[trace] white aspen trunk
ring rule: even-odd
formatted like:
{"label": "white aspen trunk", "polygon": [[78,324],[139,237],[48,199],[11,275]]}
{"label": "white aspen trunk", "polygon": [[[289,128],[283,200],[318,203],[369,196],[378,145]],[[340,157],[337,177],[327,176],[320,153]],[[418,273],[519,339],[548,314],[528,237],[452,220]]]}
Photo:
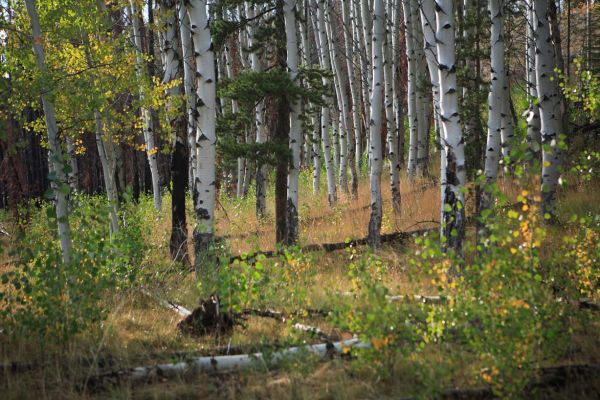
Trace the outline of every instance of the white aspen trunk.
{"label": "white aspen trunk", "polygon": [[[335,174],[335,169],[333,163],[331,148],[331,143],[329,135],[330,117],[330,109],[332,105],[331,97],[328,95],[324,95],[324,100],[326,104],[322,109],[321,114],[321,132],[327,179],[328,197],[329,205],[333,207],[337,202],[337,196]],[[325,15],[325,0],[318,0],[317,5],[317,18],[319,42],[320,42],[319,50],[321,63],[321,67],[327,71],[331,71],[331,66],[329,44],[327,39]],[[325,88],[331,89],[329,78],[323,76],[323,84]]]}
{"label": "white aspen trunk", "polygon": [[383,53],[382,48],[385,37],[384,19],[385,15],[383,0],[375,0],[374,4],[373,19],[372,52],[373,68],[373,72],[370,125],[371,163],[370,175],[371,197],[371,213],[368,231],[368,237],[370,245],[376,248],[379,244],[383,210],[382,205],[381,189],[382,151],[381,134],[382,126],[381,115],[382,117],[383,76]]}
{"label": "white aspen trunk", "polygon": [[541,148],[541,123],[538,102],[536,72],[535,64],[536,54],[534,27],[534,23],[533,0],[527,0],[527,35],[526,39],[527,63],[527,93],[529,102],[529,106],[527,116],[527,141],[530,153],[535,160],[539,160]]}
{"label": "white aspen trunk", "polygon": [[[352,44],[353,38],[352,36],[354,21],[351,21],[350,10],[350,0],[342,0],[342,4],[344,32],[344,54],[346,61],[346,67],[348,76],[352,102],[352,126],[347,121],[348,143],[348,163],[350,168],[351,178],[351,191],[353,198],[358,198],[358,186],[357,165],[356,158],[360,157],[360,146],[361,130],[361,126],[359,107],[360,103],[359,94],[359,89],[355,78],[354,57],[354,49]],[[346,100],[346,113],[349,106]]]}
{"label": "white aspen trunk", "polygon": [[[266,195],[267,173],[267,165],[257,165],[256,178],[256,211],[257,219],[262,220],[266,217]],[[267,142],[267,134],[265,120],[265,102],[262,101],[257,105],[255,114],[256,130],[256,142],[260,144]],[[253,51],[250,56],[252,69],[257,72],[261,72],[263,69],[262,64],[257,53]],[[248,44],[250,48],[255,45],[255,27],[251,23],[248,28]],[[245,2],[245,10],[247,19],[253,19],[256,15],[254,6],[249,2]]]}
{"label": "white aspen trunk", "polygon": [[360,10],[359,0],[352,0],[352,29],[354,38],[354,42],[356,50],[356,58],[358,59],[360,67],[357,72],[356,77],[357,84],[360,84],[360,93],[363,98],[352,107],[359,108],[360,130],[356,132],[355,145],[355,163],[359,175],[361,171],[363,163],[363,149],[362,142],[363,138],[366,134],[366,127],[364,123],[367,119],[366,114],[366,103],[368,96],[368,85],[371,83],[366,79],[367,75],[367,56],[365,47],[363,45],[364,41],[362,37],[362,18]]}
{"label": "white aspen trunk", "polygon": [[[250,69],[251,65],[249,61],[245,50],[248,46],[248,31],[240,28],[238,35],[238,40],[240,45],[240,49],[239,54],[241,64],[244,69]],[[244,13],[244,9],[241,5],[236,7],[239,20],[241,21]]]}
{"label": "white aspen trunk", "polygon": [[189,157],[189,190],[193,195],[193,188],[196,176],[196,155],[195,146],[196,124],[195,110],[196,108],[196,97],[194,81],[194,60],[193,47],[189,17],[185,6],[181,5],[179,9],[179,23],[182,51],[184,79],[184,89],[186,102],[187,118],[188,139]]}
{"label": "white aspen trunk", "polygon": [[440,94],[440,111],[442,126],[443,144],[445,148],[446,162],[445,170],[446,180],[445,185],[442,189],[444,196],[444,201],[441,205],[443,212],[442,228],[444,232],[444,248],[453,249],[456,253],[461,254],[465,227],[465,213],[463,189],[466,179],[466,174],[464,154],[464,145],[459,117],[458,98],[458,91],[456,79],[455,36],[453,4],[453,0],[438,0],[436,4],[436,31],[439,72]]}
{"label": "white aspen trunk", "polygon": [[[372,27],[373,21],[371,20],[372,10],[369,5],[370,1],[368,0],[361,0],[362,30],[363,31],[362,38],[364,42],[365,54],[367,55],[366,59],[366,86],[368,90],[365,100],[365,114],[370,116],[371,98],[372,94],[371,92],[373,88],[370,85],[373,78],[373,72],[371,56],[372,54]],[[369,152],[372,147],[368,147]]]}
{"label": "white aspen trunk", "polygon": [[[69,188],[66,175],[64,170],[61,145],[57,136],[58,132],[55,109],[53,103],[47,96],[48,88],[44,88],[41,92],[41,96],[45,119],[49,149],[48,155],[50,168],[56,177],[50,181],[54,192],[56,218],[58,227],[58,231],[64,263],[69,263],[71,259],[71,251],[72,245],[70,228],[68,216],[68,197]],[[36,63],[39,70],[43,73],[47,70],[47,66],[45,62],[45,55],[42,43],[44,42],[39,19],[35,3],[35,0],[26,0],[25,2],[30,21],[32,32],[32,36],[33,50],[36,57]]]}
{"label": "white aspen trunk", "polygon": [[383,46],[384,62],[385,98],[385,109],[387,129],[387,146],[390,171],[390,184],[393,210],[398,214],[400,211],[400,191],[399,176],[400,168],[398,160],[398,140],[394,108],[393,72],[393,67],[392,51],[391,47],[392,43],[392,26],[391,22],[392,14],[392,1],[387,1],[385,25],[386,29]]}
{"label": "white aspen trunk", "polygon": [[[339,113],[334,99],[332,99],[330,110],[330,120],[329,124],[331,128],[331,136],[333,152],[333,160],[334,176],[339,171],[340,159],[339,133],[338,129],[339,125]],[[335,88],[336,82],[335,76],[332,81],[334,90],[337,91]]]}
{"label": "white aspen trunk", "polygon": [[151,112],[144,103],[147,103],[145,86],[143,81],[145,78],[145,62],[142,56],[142,40],[139,22],[140,17],[136,1],[131,0],[131,18],[134,38],[135,52],[136,75],[139,82],[139,95],[142,105],[140,109],[143,125],[143,132],[145,144],[145,149],[150,167],[152,181],[154,205],[155,209],[160,212],[162,205],[157,157],[158,150],[155,145],[152,118]]}
{"label": "white aspen trunk", "polygon": [[99,111],[95,109],[94,113],[95,121],[95,135],[97,148],[101,162],[104,183],[107,195],[107,199],[110,205],[110,209],[109,218],[111,231],[113,234],[118,232],[119,228],[117,212],[118,213],[117,191],[115,179],[115,165],[114,148],[110,136],[108,141],[105,141],[105,134],[101,115]]}
{"label": "white aspen trunk", "polygon": [[[507,73],[505,80],[505,85],[503,89],[503,96],[501,118],[501,147],[503,163],[510,159],[512,143],[514,136],[513,118],[510,103],[510,92],[509,77]],[[504,165],[505,172],[508,172],[508,166]]]}
{"label": "white aspen trunk", "polygon": [[[289,146],[292,158],[288,172],[287,205],[287,243],[292,244],[297,242],[299,233],[298,220],[298,183],[300,168],[300,158],[303,138],[302,123],[300,119],[301,107],[300,99],[291,99]],[[295,85],[299,85],[298,78],[298,69],[299,63],[296,22],[296,6],[297,0],[285,0],[284,7],[283,6],[286,36],[287,60],[287,66],[290,77]]]}
{"label": "white aspen trunk", "polygon": [[433,118],[438,131],[439,129],[439,105],[440,99],[439,84],[438,59],[436,41],[436,27],[435,4],[435,0],[422,0],[420,7],[421,21],[424,43],[424,52],[429,72],[432,89],[433,111]]}
{"label": "white aspen trunk", "polygon": [[426,80],[426,62],[422,44],[423,42],[423,33],[421,28],[419,6],[417,0],[410,0],[411,20],[411,26],[414,44],[414,51],[416,70],[415,68],[416,88],[416,97],[417,131],[417,173],[422,176],[426,171],[428,160],[427,147],[429,136],[429,132],[427,97],[422,88],[420,83]]}
{"label": "white aspen trunk", "polygon": [[197,277],[203,268],[207,268],[212,261],[210,250],[214,233],[214,213],[216,198],[215,181],[216,131],[216,99],[214,54],[212,48],[212,41],[207,13],[206,0],[198,0],[186,3],[193,40],[196,67],[197,89],[196,120],[197,129],[195,147],[197,153],[196,180],[194,184],[194,205],[196,217],[196,225],[194,233],[194,241],[196,256],[196,271]]}
{"label": "white aspen trunk", "polygon": [[[505,73],[503,31],[503,15],[502,0],[489,0],[489,11],[492,23],[491,30],[491,80],[490,91],[488,97],[489,108],[488,119],[488,130],[485,157],[485,167],[484,171],[486,184],[490,184],[496,181],[501,153],[500,143],[501,135],[501,118],[503,99],[503,89],[505,85],[506,74]],[[483,210],[491,207],[492,200],[490,192],[483,190],[480,209]]]}
{"label": "white aspen trunk", "polygon": [[67,175],[68,182],[71,189],[73,193],[77,191],[79,186],[79,177],[78,166],[75,149],[75,145],[73,143],[73,139],[67,135],[65,139],[67,146],[67,150],[68,158],[70,166],[70,171]]}
{"label": "white aspen trunk", "polygon": [[337,102],[339,109],[339,154],[340,158],[339,165],[339,186],[344,193],[349,193],[347,180],[348,160],[348,145],[349,127],[350,123],[348,109],[349,108],[345,82],[343,78],[345,75],[338,56],[338,47],[336,44],[335,35],[337,26],[332,19],[330,9],[333,5],[331,4],[326,11],[328,37],[331,45],[331,56],[334,74],[334,79],[337,97]]}
{"label": "white aspen trunk", "polygon": [[555,202],[560,173],[562,152],[560,146],[562,130],[561,99],[558,84],[558,77],[555,71],[556,65],[556,56],[554,46],[552,45],[548,14],[548,0],[533,0],[534,22],[536,46],[535,68],[536,72],[537,91],[539,99],[539,109],[541,124],[542,152],[542,173],[541,184],[542,212],[552,220],[556,218]]}
{"label": "white aspen trunk", "polygon": [[409,148],[407,173],[409,178],[414,178],[417,169],[418,143],[418,131],[417,98],[417,67],[415,49],[416,45],[412,25],[417,22],[412,19],[413,14],[411,10],[411,4],[412,0],[402,0],[406,27],[405,32],[408,74],[407,81],[407,112],[409,127]]}

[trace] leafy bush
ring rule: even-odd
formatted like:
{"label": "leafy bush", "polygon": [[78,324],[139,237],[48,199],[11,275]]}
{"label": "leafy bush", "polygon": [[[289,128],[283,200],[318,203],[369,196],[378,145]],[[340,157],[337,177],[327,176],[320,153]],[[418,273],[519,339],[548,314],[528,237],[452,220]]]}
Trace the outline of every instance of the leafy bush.
{"label": "leafy bush", "polygon": [[135,278],[135,271],[145,247],[141,235],[142,220],[137,216],[135,206],[129,203],[124,204],[120,213],[124,224],[118,233],[111,236],[108,220],[108,207],[103,198],[78,195],[72,199],[70,218],[73,246],[71,263],[65,264],[62,260],[62,255],[56,232],[56,219],[52,203],[44,203],[31,217],[26,229],[21,229],[15,241],[13,250],[14,268],[2,274],[3,287],[0,291],[0,317],[9,334],[37,334],[47,340],[52,336],[61,342],[92,326],[105,317],[106,313],[102,301],[107,291],[127,287]]}

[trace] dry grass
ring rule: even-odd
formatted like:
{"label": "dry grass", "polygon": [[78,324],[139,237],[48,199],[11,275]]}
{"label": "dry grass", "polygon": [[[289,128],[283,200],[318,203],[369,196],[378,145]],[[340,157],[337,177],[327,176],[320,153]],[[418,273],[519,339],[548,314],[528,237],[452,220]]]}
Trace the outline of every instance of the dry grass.
{"label": "dry grass", "polygon": [[[420,383],[412,369],[415,361],[432,364],[452,363],[453,376],[439,376],[441,381],[460,386],[472,385],[476,360],[452,347],[438,353],[420,353],[419,360],[398,361],[393,379],[379,382],[368,372],[354,369],[345,361],[337,360],[321,363],[303,359],[291,362],[275,371],[250,371],[232,374],[186,376],[179,380],[159,381],[133,387],[124,384],[94,392],[82,392],[78,386],[86,377],[101,371],[177,360],[177,351],[206,356],[216,347],[234,346],[246,351],[257,351],[266,347],[317,340],[309,335],[296,333],[287,325],[268,319],[252,317],[245,328],[236,328],[231,336],[216,338],[194,338],[177,335],[175,326],[180,316],[158,305],[152,298],[138,292],[130,292],[107,299],[111,311],[106,321],[94,331],[79,337],[63,349],[46,348],[37,340],[26,338],[0,342],[0,363],[18,362],[35,366],[32,370],[0,374],[0,399],[55,398],[59,399],[100,398],[171,399],[221,398],[226,399],[341,399],[392,398],[412,392]],[[352,200],[343,195],[333,210],[328,206],[325,192],[315,197],[305,190],[300,204],[301,244],[336,242],[365,236],[370,211],[368,185],[362,181],[358,199]],[[175,273],[179,267],[170,263],[167,244],[170,224],[168,199],[162,216],[148,219],[148,241],[150,245],[143,272],[150,273],[158,272],[160,277],[150,289],[157,295],[192,307],[198,299],[192,274]],[[228,236],[228,245],[233,254],[258,249],[266,250],[274,248],[274,233],[272,217],[260,223],[255,219],[253,199],[237,200],[222,197],[217,212],[217,235]],[[439,188],[429,180],[402,181],[402,211],[398,216],[391,211],[389,186],[384,178],[382,183],[385,206],[383,233],[436,226],[422,221],[437,221],[439,217]],[[309,290],[311,307],[325,307],[331,303],[331,293],[349,290],[350,281],[347,275],[348,253],[342,251],[328,254],[314,253],[315,285]],[[416,247],[412,242],[385,246],[378,253],[388,266],[387,285],[396,293],[428,294],[428,285],[408,279],[405,272],[407,259]],[[566,189],[561,194],[561,211],[599,212],[600,187]],[[577,338],[567,362],[589,361],[600,363],[599,336],[583,332]],[[510,199],[515,199],[521,188],[509,181],[501,181],[501,187]],[[327,330],[328,325],[321,319],[305,319]],[[109,360],[100,366],[94,365],[93,360]],[[597,333],[597,322],[586,328]],[[270,306],[277,307],[278,299],[272,299]],[[268,202],[273,204],[271,192]]]}

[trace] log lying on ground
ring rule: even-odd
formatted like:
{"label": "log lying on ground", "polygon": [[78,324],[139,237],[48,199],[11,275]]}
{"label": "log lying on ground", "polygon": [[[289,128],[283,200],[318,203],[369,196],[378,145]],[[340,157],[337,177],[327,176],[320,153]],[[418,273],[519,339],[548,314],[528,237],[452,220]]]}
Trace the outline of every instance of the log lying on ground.
{"label": "log lying on ground", "polygon": [[[303,252],[309,252],[320,251],[331,252],[344,249],[350,247],[362,246],[368,244],[368,238],[363,238],[359,239],[355,239],[343,242],[318,244],[312,244],[305,246],[300,249]],[[411,231],[404,231],[381,235],[381,243],[389,243],[407,239],[416,236],[431,232],[437,232],[437,228],[429,228]],[[284,254],[284,250],[278,250],[274,251],[260,251],[253,253],[229,257],[229,263],[233,263],[236,261],[240,261],[262,255],[267,258],[275,257]],[[434,221],[426,221],[432,223]]]}
{"label": "log lying on ground", "polygon": [[127,369],[101,374],[90,378],[88,382],[90,387],[97,387],[108,382],[113,382],[117,383],[121,381],[142,382],[149,381],[156,378],[169,378],[179,376],[185,373],[195,373],[202,372],[209,373],[238,371],[260,366],[273,367],[285,359],[306,352],[325,359],[334,355],[346,353],[350,349],[367,348],[371,345],[355,338],[349,340],[332,343],[326,343],[288,348],[268,355],[261,353],[208,357],[199,357],[183,362],[164,364]]}

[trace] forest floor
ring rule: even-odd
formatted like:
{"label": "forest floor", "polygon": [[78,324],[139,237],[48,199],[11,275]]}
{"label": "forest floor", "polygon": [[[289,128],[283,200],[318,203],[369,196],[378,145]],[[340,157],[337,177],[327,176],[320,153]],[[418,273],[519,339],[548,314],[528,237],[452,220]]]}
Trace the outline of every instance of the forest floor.
{"label": "forest floor", "polygon": [[[32,338],[0,342],[0,399],[55,398],[74,398],[194,399],[199,398],[248,399],[392,399],[409,398],[417,388],[435,380],[435,376],[419,376],[413,369],[413,364],[400,357],[394,363],[393,377],[383,378],[364,369],[356,368],[345,358],[318,361],[309,357],[294,358],[275,368],[262,367],[245,371],[213,374],[189,374],[175,379],[157,378],[148,382],[131,384],[126,380],[93,385],[94,377],[102,373],[133,367],[180,361],[192,356],[209,355],[238,352],[247,353],[284,348],[290,345],[323,342],[312,334],[295,330],[292,325],[275,319],[252,316],[247,319],[244,327],[235,327],[231,334],[198,338],[179,334],[175,326],[182,317],[156,300],[161,299],[192,309],[199,303],[194,273],[169,261],[168,241],[170,228],[169,204],[165,202],[163,216],[151,220],[153,234],[147,238],[151,245],[140,272],[149,278],[144,285],[144,292],[136,289],[106,297],[111,311],[97,332],[82,335],[57,351]],[[314,197],[309,190],[310,184],[306,173],[300,200],[301,245],[338,242],[365,237],[368,223],[370,199],[366,181],[361,182],[358,200],[339,193],[339,204],[333,210],[328,206],[325,193]],[[226,244],[232,255],[258,250],[272,250],[274,246],[273,210],[269,207],[267,220],[258,224],[254,212],[254,203],[251,195],[247,201],[221,197],[217,214],[217,234],[226,238]],[[312,275],[303,297],[306,308],[329,309],[335,302],[331,296],[351,290],[352,282],[347,267],[351,259],[370,250],[360,247],[332,252],[317,251],[301,259],[306,268],[312,268]],[[391,211],[389,185],[383,185],[385,210],[382,233],[438,228],[440,195],[438,186],[433,180],[423,179],[415,182],[402,181],[402,209],[400,215]],[[385,282],[391,293],[422,295],[435,294],[435,290],[426,279],[408,279],[407,262],[418,248],[413,239],[383,244],[377,254],[386,266]],[[419,352],[420,363],[444,365],[452,370],[449,388],[466,388],[481,387],[481,382],[474,378],[480,366],[475,356],[450,346],[440,353]],[[574,326],[573,341],[560,363],[598,365],[600,361],[600,324],[597,320],[586,327]],[[600,213],[600,188],[597,184],[583,191],[575,187],[561,191],[559,202],[561,213],[584,212]],[[548,391],[543,389],[529,395],[535,398],[595,398],[600,392],[600,376],[587,381],[583,389],[574,381]],[[352,333],[333,329],[329,319],[317,316],[300,316],[293,321],[317,327],[336,340],[347,339]],[[283,290],[278,297],[261,299],[258,307],[285,310],[292,303]],[[504,193],[514,201],[522,188],[507,181],[500,184]],[[263,261],[270,268],[282,260],[273,258]],[[466,398],[467,393],[447,394],[447,398]],[[489,398],[474,391],[470,398]],[[563,233],[558,229],[551,234],[558,239]],[[468,202],[466,211],[471,212],[472,204]],[[274,202],[269,192],[269,206]]]}

